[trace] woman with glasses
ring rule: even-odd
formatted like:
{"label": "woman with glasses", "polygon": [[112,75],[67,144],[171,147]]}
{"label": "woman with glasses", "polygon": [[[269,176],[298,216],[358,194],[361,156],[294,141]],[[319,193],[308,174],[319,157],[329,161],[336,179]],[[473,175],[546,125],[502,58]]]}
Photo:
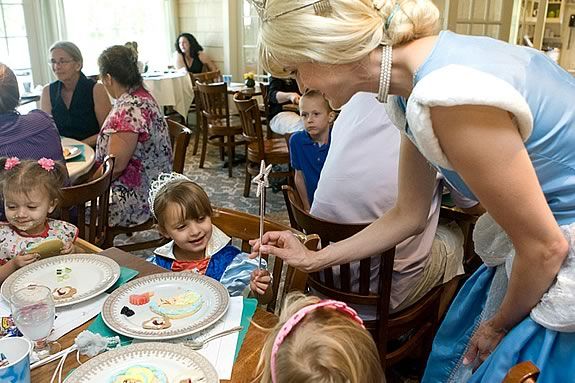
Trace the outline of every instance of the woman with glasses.
{"label": "woman with glasses", "polygon": [[83,61],[82,55],[79,49],[74,43],[66,41],[55,42],[50,49],[50,64],[57,80],[44,87],[41,98],[41,109],[47,113],[53,116],[61,136],[69,137],[82,141],[91,146],[95,146],[97,135],[106,117],[111,109],[111,103],[103,85],[99,84],[88,78],[82,73]]}
{"label": "woman with glasses", "polygon": [[308,272],[372,256],[423,230],[437,171],[467,198],[477,199],[488,211],[478,220],[473,233],[475,250],[485,262],[462,287],[437,334],[422,382],[501,382],[511,366],[530,359],[540,368],[539,382],[572,382],[575,375],[575,155],[575,79],[544,54],[531,48],[516,46],[484,36],[468,36],[439,30],[439,11],[430,0],[312,0],[289,6],[285,0],[256,1],[262,20],[259,36],[262,66],[274,76],[294,76],[301,88],[319,89],[336,109],[342,106],[358,91],[378,92],[378,101],[385,103],[390,117],[402,132],[399,171],[399,190],[396,205],[363,231],[350,238],[312,253],[286,232],[267,232],[262,239],[265,246],[255,246],[253,251],[282,257],[288,264]]}

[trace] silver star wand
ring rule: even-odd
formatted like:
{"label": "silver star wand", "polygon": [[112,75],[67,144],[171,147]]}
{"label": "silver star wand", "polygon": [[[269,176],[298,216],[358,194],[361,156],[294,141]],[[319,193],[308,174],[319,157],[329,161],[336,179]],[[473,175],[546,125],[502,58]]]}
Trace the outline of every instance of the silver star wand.
{"label": "silver star wand", "polygon": [[261,256],[261,249],[262,239],[264,232],[265,205],[266,188],[269,187],[269,182],[268,178],[272,168],[271,164],[266,167],[264,159],[263,161],[262,159],[259,173],[251,182],[257,184],[256,196],[260,198],[259,223],[259,233],[260,247],[258,250],[258,256],[259,268],[260,270],[262,265]]}

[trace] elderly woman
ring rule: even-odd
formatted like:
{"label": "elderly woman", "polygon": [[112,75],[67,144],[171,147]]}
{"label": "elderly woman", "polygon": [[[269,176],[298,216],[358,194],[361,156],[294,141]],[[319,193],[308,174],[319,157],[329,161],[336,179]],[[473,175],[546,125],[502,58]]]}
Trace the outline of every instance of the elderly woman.
{"label": "elderly woman", "polygon": [[191,73],[202,73],[205,65],[208,71],[214,71],[218,69],[209,56],[204,52],[202,47],[191,33],[181,33],[178,37],[175,45],[176,51],[174,59],[175,63],[175,68],[178,69],[184,68]]}
{"label": "elderly woman", "polygon": [[95,145],[97,135],[103,123],[111,108],[110,100],[103,86],[86,77],[82,72],[83,62],[82,54],[76,45],[67,41],[61,41],[54,44],[50,49],[50,63],[57,80],[44,87],[41,98],[41,109],[53,116],[59,131],[60,135],[80,140],[91,146]]}
{"label": "elderly woman", "polygon": [[386,103],[388,94],[397,95],[388,104],[389,113],[402,132],[398,199],[394,208],[356,236],[315,253],[307,250],[289,233],[269,232],[263,237],[262,252],[282,257],[290,264],[308,272],[374,255],[423,230],[437,170],[468,198],[479,200],[488,212],[477,223],[474,235],[476,250],[485,262],[460,291],[437,334],[423,382],[500,382],[510,367],[523,360],[534,360],[541,370],[540,380],[547,382],[571,381],[575,373],[575,333],[575,167],[575,109],[571,106],[575,96],[575,79],[537,50],[507,44],[487,37],[464,36],[447,31],[436,34],[439,12],[430,0],[324,0],[320,6],[311,1],[304,7],[291,7],[282,0],[268,0],[262,14],[260,37],[263,66],[274,76],[295,76],[302,89],[310,88],[322,91],[335,109],[342,106],[358,91],[378,92],[378,100]]}
{"label": "elderly woman", "polygon": [[168,131],[159,106],[147,90],[143,88],[143,81],[137,66],[137,59],[130,48],[117,45],[104,50],[98,59],[101,80],[109,94],[116,100],[112,110],[106,119],[97,140],[96,151],[96,162],[101,163],[106,155],[112,155],[116,157],[111,192],[112,203],[110,207],[109,225],[133,226],[146,222],[151,216],[147,200],[150,184],[162,172],[169,172],[172,168],[171,160],[172,154]]}

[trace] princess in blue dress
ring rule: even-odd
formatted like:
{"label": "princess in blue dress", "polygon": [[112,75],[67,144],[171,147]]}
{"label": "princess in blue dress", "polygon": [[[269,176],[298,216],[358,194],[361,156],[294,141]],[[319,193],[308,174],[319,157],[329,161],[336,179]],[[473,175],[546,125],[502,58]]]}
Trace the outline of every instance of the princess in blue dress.
{"label": "princess in blue dress", "polygon": [[257,296],[260,303],[265,304],[270,302],[272,290],[268,288],[272,278],[266,268],[265,260],[262,260],[264,270],[260,270],[258,261],[249,259],[247,254],[231,244],[231,238],[216,226],[212,224],[211,218],[214,213],[208,197],[202,188],[183,175],[176,173],[161,173],[157,180],[152,183],[149,194],[149,204],[153,213],[157,220],[160,233],[172,241],[154,250],[155,254],[151,261],[161,267],[174,271],[182,271],[195,272],[218,280],[227,288],[231,296],[241,296],[249,285],[250,292]]}

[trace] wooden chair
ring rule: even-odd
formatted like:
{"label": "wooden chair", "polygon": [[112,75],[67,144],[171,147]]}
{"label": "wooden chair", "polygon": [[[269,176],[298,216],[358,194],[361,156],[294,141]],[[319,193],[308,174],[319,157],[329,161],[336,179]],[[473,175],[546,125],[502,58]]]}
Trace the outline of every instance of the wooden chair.
{"label": "wooden chair", "polygon": [[[211,222],[233,239],[241,240],[240,248],[245,252],[251,252],[251,247],[248,241],[259,237],[259,217],[257,216],[225,208],[214,208],[214,215]],[[288,266],[283,288],[280,292],[280,283],[283,266],[283,262],[281,258],[275,257],[271,260],[266,256],[263,257],[269,262],[273,263],[273,272],[270,268],[273,278],[272,286],[273,292],[273,299],[267,306],[268,311],[274,312],[277,305],[277,299],[285,297],[286,293],[294,289],[301,289],[305,281],[305,275]],[[264,231],[280,231],[287,230],[291,231],[301,240],[304,245],[310,249],[316,249],[320,238],[315,235],[306,235],[285,225],[265,219],[264,224]]]}
{"label": "wooden chair", "polygon": [[[438,312],[441,287],[434,288],[415,304],[399,312],[390,314],[389,307],[395,247],[379,255],[379,288],[376,294],[370,292],[370,270],[373,257],[359,261],[359,283],[358,292],[352,292],[351,277],[352,279],[351,264],[340,264],[340,287],[335,284],[332,267],[323,270],[324,278],[320,278],[320,273],[311,273],[308,277],[308,286],[327,297],[353,304],[376,306],[378,320],[364,322],[365,326],[372,334],[377,345],[383,369],[409,357],[416,355],[416,351],[420,351],[420,366],[423,371],[438,323]],[[297,227],[307,234],[319,234],[322,247],[349,238],[367,226],[363,224],[342,224],[326,221],[312,216],[304,210],[296,193],[290,186],[282,186],[290,217]],[[392,343],[400,345],[390,347]],[[408,340],[399,341],[403,337]]]}
{"label": "wooden chair", "polygon": [[534,383],[536,382],[540,372],[538,368],[530,361],[524,361],[512,367],[508,372],[504,379],[503,383]]}
{"label": "wooden chair", "polygon": [[63,198],[60,207],[60,219],[76,224],[79,230],[79,237],[97,246],[104,244],[107,236],[110,187],[112,179],[114,160],[114,156],[107,156],[95,173],[93,180],[83,184],[62,188]]}
{"label": "wooden chair", "polygon": [[198,73],[191,73],[189,74],[191,78],[193,86],[194,94],[194,103],[192,106],[193,110],[191,109],[189,110],[195,112],[196,118],[196,132],[194,140],[193,155],[196,155],[199,143],[199,139],[202,132],[203,132],[201,124],[202,124],[202,118],[201,116],[202,112],[200,97],[197,89],[196,82],[207,83],[212,83],[221,81],[222,78],[219,70],[214,71]]}
{"label": "wooden chair", "polygon": [[207,144],[209,143],[220,148],[220,155],[225,147],[228,159],[228,172],[229,178],[233,176],[232,171],[235,148],[240,145],[246,145],[246,141],[242,139],[236,140],[236,135],[242,135],[242,126],[238,119],[230,117],[228,100],[227,83],[204,84],[196,81],[196,83],[200,96],[202,108],[202,115],[203,119],[202,126],[203,131],[201,155],[199,167],[203,169],[207,148]]}
{"label": "wooden chair", "polygon": [[[260,115],[260,111],[256,100],[252,98],[244,101],[238,92],[234,97],[234,101],[240,114],[240,117],[243,129],[243,135],[249,142],[247,149],[247,155],[245,168],[246,172],[244,190],[244,197],[249,197],[252,176],[259,174],[261,160],[264,160],[266,164],[285,165],[289,170],[290,159],[288,146],[284,138],[268,139],[264,139],[261,123]],[[271,172],[270,177],[289,177],[292,175],[290,170],[281,172]]]}
{"label": "wooden chair", "polygon": [[[168,118],[166,118],[170,140],[172,148],[172,169],[174,172],[183,173],[184,169],[187,149],[192,134],[191,130],[182,124]],[[155,222],[152,217],[145,222],[139,225],[129,227],[119,226],[109,227],[105,247],[112,247],[114,239],[117,235],[124,234],[131,236],[133,233],[153,229]],[[157,247],[167,242],[164,238],[124,245],[116,246],[125,251],[133,251],[145,249],[153,247]]]}

